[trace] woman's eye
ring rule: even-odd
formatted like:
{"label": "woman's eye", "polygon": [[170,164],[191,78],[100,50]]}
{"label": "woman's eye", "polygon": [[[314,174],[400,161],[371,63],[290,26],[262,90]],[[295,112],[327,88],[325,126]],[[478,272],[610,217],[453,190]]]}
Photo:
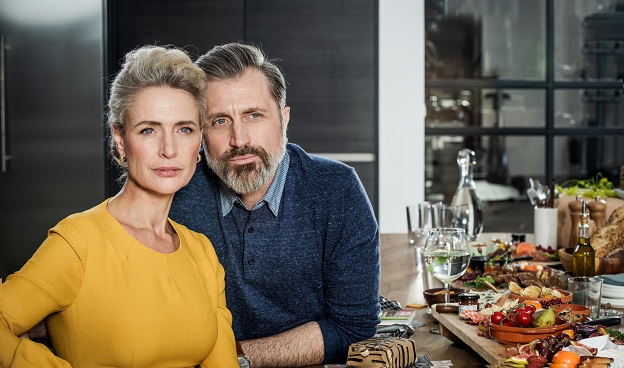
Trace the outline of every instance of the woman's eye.
{"label": "woman's eye", "polygon": [[189,134],[193,132],[193,129],[189,127],[182,127],[180,130],[180,132],[187,134]]}
{"label": "woman's eye", "polygon": [[148,135],[150,135],[154,133],[154,129],[152,128],[146,128],[142,130],[141,129],[141,134]]}

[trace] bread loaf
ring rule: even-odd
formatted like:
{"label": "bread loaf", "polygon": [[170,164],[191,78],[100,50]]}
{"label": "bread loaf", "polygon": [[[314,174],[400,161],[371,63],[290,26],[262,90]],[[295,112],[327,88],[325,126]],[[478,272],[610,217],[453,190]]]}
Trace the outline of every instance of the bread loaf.
{"label": "bread loaf", "polygon": [[399,338],[373,338],[355,343],[350,345],[346,367],[386,368],[404,368],[416,363],[417,359],[416,352],[415,341],[409,339]]}
{"label": "bread loaf", "polygon": [[596,231],[591,235],[590,242],[595,251],[595,257],[604,257],[613,256],[614,254],[619,252],[619,248],[624,248],[624,227],[620,227],[619,225],[608,225]]}
{"label": "bread loaf", "polygon": [[624,206],[620,206],[613,211],[609,217],[607,221],[607,225],[617,225],[624,228]]}

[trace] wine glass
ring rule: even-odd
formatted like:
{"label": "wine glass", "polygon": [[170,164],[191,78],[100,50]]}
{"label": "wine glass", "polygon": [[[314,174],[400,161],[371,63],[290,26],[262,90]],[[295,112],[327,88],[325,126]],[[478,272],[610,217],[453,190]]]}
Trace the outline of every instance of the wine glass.
{"label": "wine glass", "polygon": [[424,254],[425,262],[428,270],[433,276],[444,284],[445,290],[445,304],[449,304],[450,300],[450,284],[455,280],[464,274],[468,267],[470,256],[467,237],[465,231],[460,228],[431,228],[425,242]]}

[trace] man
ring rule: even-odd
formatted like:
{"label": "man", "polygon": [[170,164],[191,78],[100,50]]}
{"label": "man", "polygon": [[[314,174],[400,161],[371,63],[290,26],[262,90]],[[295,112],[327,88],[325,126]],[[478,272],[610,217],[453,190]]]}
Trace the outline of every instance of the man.
{"label": "man", "polygon": [[190,183],[175,196],[170,215],[175,220],[209,237],[226,271],[226,294],[228,306],[232,313],[235,335],[252,367],[304,366],[324,362],[345,362],[349,344],[374,336],[378,322],[380,265],[378,226],[364,190],[353,169],[341,163],[309,155],[296,145],[287,143],[286,132],[290,117],[290,109],[286,104],[286,83],[278,67],[266,59],[260,49],[247,45],[235,43],[216,47],[195,61],[207,73],[207,126],[204,137],[205,154],[208,165],[201,163]]}

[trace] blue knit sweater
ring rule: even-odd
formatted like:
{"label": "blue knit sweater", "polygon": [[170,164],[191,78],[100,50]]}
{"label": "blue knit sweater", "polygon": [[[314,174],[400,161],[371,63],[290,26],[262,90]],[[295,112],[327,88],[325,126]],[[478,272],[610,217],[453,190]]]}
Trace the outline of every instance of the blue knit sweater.
{"label": "blue knit sweater", "polygon": [[291,158],[277,218],[266,204],[251,212],[237,206],[224,217],[221,210],[217,177],[203,162],[199,164],[196,172],[190,183],[176,194],[170,213],[171,218],[198,232],[204,233],[211,241],[225,270],[227,304],[233,315],[233,329],[238,340],[258,338],[277,334],[314,320],[321,327],[325,348],[325,362],[345,362],[349,344],[371,337],[375,333],[378,322],[380,269],[379,238],[378,225],[362,185],[353,169],[341,163],[310,155],[294,144],[288,144],[287,151]]}

